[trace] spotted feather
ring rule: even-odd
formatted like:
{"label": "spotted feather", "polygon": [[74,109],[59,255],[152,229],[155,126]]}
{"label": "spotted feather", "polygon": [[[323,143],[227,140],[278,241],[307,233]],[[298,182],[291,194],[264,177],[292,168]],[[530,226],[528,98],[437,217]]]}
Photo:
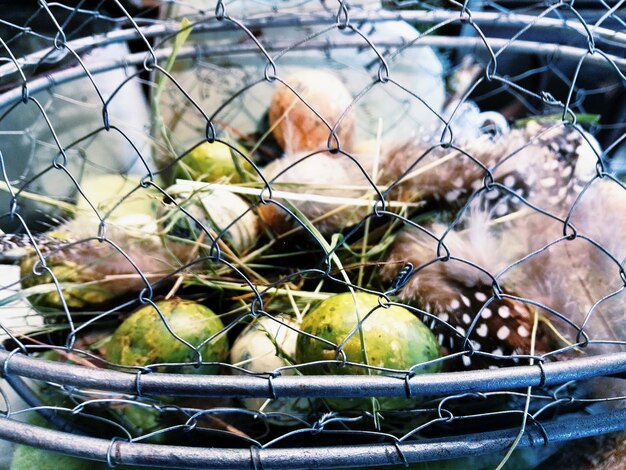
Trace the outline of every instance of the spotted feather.
{"label": "spotted feather", "polygon": [[[455,210],[465,205],[470,196],[480,190],[484,209],[493,209],[497,216],[502,216],[519,209],[523,204],[520,197],[545,210],[555,210],[574,200],[587,180],[594,176],[599,153],[597,143],[593,137],[576,128],[567,127],[560,123],[541,123],[531,120],[524,127],[496,136],[485,135],[467,142],[460,142],[451,147],[438,145],[428,136],[398,145],[390,149],[383,157],[381,181],[393,188],[394,196],[399,199],[429,201],[439,209]],[[490,181],[498,183],[492,187]]]}
{"label": "spotted feather", "polygon": [[[489,223],[491,212],[475,208],[462,221],[461,228],[445,234],[447,226],[434,223],[425,227],[434,237],[415,228],[407,228],[398,236],[390,253],[389,262],[383,269],[383,277],[392,278],[397,270],[396,266],[411,263],[415,268],[413,274],[405,283],[399,294],[401,300],[422,309],[426,313],[422,316],[432,328],[440,343],[448,352],[475,351],[475,354],[463,356],[454,365],[461,368],[479,368],[515,364],[513,356],[528,354],[532,351],[541,354],[551,350],[555,340],[547,329],[540,327],[533,347],[531,347],[531,334],[536,313],[542,318],[545,313],[523,302],[508,297],[523,297],[506,278],[498,283],[502,292],[496,297],[493,277],[524,255],[525,245],[515,243],[516,237],[503,236],[502,229],[495,230]],[[440,239],[444,244],[446,251],[436,253]],[[498,359],[494,356],[501,356],[510,360]]]}
{"label": "spotted feather", "polygon": [[43,254],[61,247],[69,242],[48,236],[30,235],[23,233],[13,234],[15,233],[4,233],[0,231],[0,263],[12,263],[17,262],[23,258],[35,252],[35,245],[41,254]]}

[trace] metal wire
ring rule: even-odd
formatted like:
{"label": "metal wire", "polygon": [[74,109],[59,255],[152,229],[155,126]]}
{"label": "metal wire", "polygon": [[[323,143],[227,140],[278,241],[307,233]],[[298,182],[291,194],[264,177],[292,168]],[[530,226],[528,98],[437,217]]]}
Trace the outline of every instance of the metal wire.
{"label": "metal wire", "polygon": [[[513,10],[508,2],[451,2],[447,10],[432,2],[397,3],[392,11],[366,2],[228,2],[201,8],[193,2],[150,3],[117,1],[88,6],[42,1],[24,18],[0,18],[0,161],[3,172],[0,260],[20,264],[20,275],[0,282],[1,374],[28,403],[28,409],[2,411],[1,439],[108,463],[183,468],[337,468],[401,464],[491,454],[518,447],[549,456],[557,443],[626,429],[623,407],[626,363],[624,318],[626,191],[617,169],[626,136],[620,112],[626,92],[626,34],[619,6],[592,1],[595,11],[567,1]],[[165,338],[185,353],[170,361],[156,354],[141,364],[111,358],[107,338],[139,307],[153,312]],[[368,326],[388,323],[396,307],[421,319],[443,348],[438,356],[402,364],[395,337],[406,325],[393,325],[382,351],[365,347]],[[339,293],[373,293],[376,300],[340,338],[329,339],[322,330],[307,330],[302,323],[320,301]],[[199,338],[183,333],[163,301],[176,295],[219,311],[223,326]],[[191,161],[206,144],[224,147],[235,168],[207,183],[197,181]],[[211,353],[260,328],[277,361],[253,369],[255,339],[238,360]],[[323,356],[301,361],[280,344],[283,333],[323,348]],[[304,68],[311,77],[321,70],[332,77],[313,94],[293,72]],[[298,137],[288,117],[295,108],[317,124]],[[15,420],[37,411],[61,431],[38,428]],[[277,102],[278,90],[286,91],[288,102],[278,113],[268,106]]]}
{"label": "metal wire", "polygon": [[[78,366],[40,360],[20,355],[14,355],[0,350],[0,364],[6,376],[17,375],[38,380],[50,380],[62,385],[87,389],[92,388],[119,393],[134,394],[140,386],[141,394],[156,395],[215,397],[226,396],[240,398],[258,397],[275,398],[318,397],[340,397],[353,398],[374,396],[385,397],[406,397],[404,378],[373,376],[280,376],[276,377],[240,376],[193,376],[181,374],[166,374],[154,373],[134,375],[126,373],[96,369],[91,370]],[[585,380],[608,375],[626,374],[626,353],[614,353],[583,358],[572,361],[544,364],[541,369],[537,366],[519,366],[512,369],[501,369],[417,375],[410,377],[407,381],[411,396],[434,396],[458,393],[491,392],[506,389],[517,389],[525,387],[560,385],[575,380]],[[270,378],[272,384],[270,389],[268,385]]]}
{"label": "metal wire", "polygon": [[[567,59],[583,59],[590,65],[626,72],[626,60],[615,56],[592,55],[584,48],[547,44],[529,41],[520,41],[510,44],[506,39],[490,38],[487,43],[494,49],[505,47],[510,51],[519,54],[543,55],[549,57],[557,53],[561,57]],[[56,72],[29,82],[28,89],[33,94],[77,79],[85,75],[85,68],[81,65]],[[178,59],[191,58],[199,55],[218,56],[227,56],[239,54],[248,54],[256,50],[255,46],[236,45],[228,46],[190,46],[181,49],[177,55]],[[416,47],[430,46],[451,49],[479,48],[485,44],[481,38],[465,38],[439,36],[421,38],[419,42],[412,45]],[[145,60],[145,53],[136,53],[123,58],[101,63],[90,64],[90,73],[96,74],[143,64]],[[361,45],[361,41],[342,40],[341,42],[327,41],[309,41],[297,48],[302,50],[339,49],[353,49]],[[3,93],[1,106],[13,105],[22,99],[22,88],[17,88]],[[166,48],[155,53],[156,58],[162,60],[171,55],[172,49]],[[380,47],[401,47],[403,43],[396,41],[380,42],[376,43]],[[267,49],[272,52],[285,50],[289,43],[276,43]]]}
{"label": "metal wire", "polygon": [[[270,448],[232,449],[221,449],[202,447],[178,447],[126,442],[120,440],[110,441],[86,437],[81,438],[81,446],[79,450],[68,434],[40,428],[34,426],[0,418],[3,422],[0,431],[0,438],[27,444],[54,451],[69,453],[88,459],[98,460],[116,465],[124,464],[170,468],[203,468],[230,469],[253,468],[260,465],[269,469],[289,468],[298,469],[310,468],[311,461],[324,468],[353,468],[378,465],[400,465],[404,463],[412,463],[479,455],[483,453],[496,452],[508,449],[515,437],[516,430],[474,434],[458,440],[448,439],[425,443],[408,443],[348,446],[317,447],[309,449],[305,452],[301,449],[274,449]],[[568,418],[544,425],[542,432],[530,431],[519,443],[519,448],[530,448],[544,445],[546,441],[556,444],[565,441],[592,436],[597,432],[609,432],[621,429],[626,412],[622,411],[608,415]]]}

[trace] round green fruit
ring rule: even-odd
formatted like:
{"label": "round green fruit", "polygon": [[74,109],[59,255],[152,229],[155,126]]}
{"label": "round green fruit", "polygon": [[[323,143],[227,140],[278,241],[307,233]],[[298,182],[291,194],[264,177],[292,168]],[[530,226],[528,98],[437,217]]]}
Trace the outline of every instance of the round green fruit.
{"label": "round green fruit", "polygon": [[[83,179],[81,185],[82,196],[78,198],[74,217],[46,233],[45,244],[40,246],[46,258],[46,271],[40,265],[36,270],[39,274],[34,276],[33,269],[40,259],[32,247],[28,248],[28,254],[20,262],[23,289],[31,288],[27,293],[29,301],[37,308],[63,309],[63,303],[57,289],[61,289],[64,303],[71,309],[92,309],[114,301],[119,297],[134,292],[138,292],[145,287],[144,281],[137,275],[137,269],[144,272],[160,272],[170,268],[171,264],[165,255],[144,256],[148,253],[153,254],[161,248],[161,239],[155,234],[157,230],[155,192],[149,189],[136,190],[140,180],[119,175],[92,175]],[[99,212],[100,216],[106,216],[106,238],[109,243],[99,243],[93,238],[100,234],[101,221],[94,208]],[[136,267],[127,261],[127,256],[135,260]],[[121,275],[134,275],[131,279]]]}
{"label": "round green fruit", "polygon": [[[106,360],[110,362],[127,366],[145,366],[158,363],[190,363],[196,360],[195,351],[176,338],[169,332],[159,314],[152,305],[146,305],[133,313],[117,328],[107,346]],[[170,299],[155,303],[172,331],[194,347],[198,347],[208,338],[223,330],[224,326],[219,317],[209,308],[196,302],[182,299]],[[229,344],[225,334],[220,334],[199,349],[203,362],[223,362],[228,355]],[[217,371],[217,367],[199,368],[200,372],[213,373]]]}
{"label": "round green fruit", "polygon": [[[123,283],[104,280],[101,267],[97,263],[87,264],[82,264],[71,258],[63,256],[64,252],[47,256],[47,266],[54,276],[61,289],[64,302],[69,309],[88,309],[111,302],[121,295],[125,294],[135,286],[127,280]],[[57,286],[49,272],[40,270],[42,275],[33,276],[33,268],[40,258],[35,255],[31,255],[23,258],[20,263],[22,289],[30,289],[28,299],[32,306],[38,309],[42,308],[40,313],[46,313],[44,309],[62,310],[63,304],[58,294]],[[50,320],[54,315],[51,311]]]}
{"label": "round green fruit", "polygon": [[[353,333],[342,347],[347,361],[386,369],[407,370],[411,367],[440,357],[440,348],[433,333],[415,316],[408,310],[399,306],[391,306],[387,308],[378,308],[368,315],[371,310],[379,306],[378,297],[368,293],[345,293],[332,296],[324,301],[304,318],[301,330],[333,344],[327,343],[306,335],[299,335],[296,347],[296,359],[299,364],[337,359],[337,351],[335,346],[343,342],[354,331],[360,320],[363,320],[360,330]],[[368,374],[366,367],[349,366],[339,367],[331,362],[304,368],[303,372],[309,374]],[[395,398],[380,398],[379,403],[383,410],[401,409],[415,405],[417,401]],[[365,400],[353,399],[328,400],[335,408],[345,409],[363,406]],[[425,367],[415,369],[415,373],[439,372],[441,366],[436,363]]]}
{"label": "round green fruit", "polygon": [[[228,178],[229,182],[235,184],[245,180],[245,175],[254,173],[252,165],[236,151],[224,143],[218,142],[205,142],[196,147],[179,162],[179,170],[177,176],[184,178],[190,178],[197,181],[214,182],[223,178]],[[245,154],[245,150],[237,146],[234,146],[243,154]]]}

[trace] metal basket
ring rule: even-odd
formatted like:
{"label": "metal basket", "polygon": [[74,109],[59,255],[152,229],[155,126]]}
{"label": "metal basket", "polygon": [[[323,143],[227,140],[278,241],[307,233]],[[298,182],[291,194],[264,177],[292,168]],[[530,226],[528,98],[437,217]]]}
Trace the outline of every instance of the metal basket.
{"label": "metal basket", "polygon": [[[400,369],[354,362],[337,344],[335,359],[254,372],[219,360],[224,375],[194,374],[193,367],[204,365],[199,349],[168,331],[195,353],[186,364],[131,366],[112,364],[85,346],[85,337],[104,325],[118,324],[134,308],[153,304],[180,278],[195,275],[205,261],[225,270],[246,295],[221,334],[236,337],[247,322],[266,317],[302,334],[265,308],[278,292],[289,298],[295,282],[319,279],[333,285],[329,292],[364,291],[380,296],[375,311],[401,305],[428,321],[451,325],[416,304],[395,297],[423,267],[408,264],[381,288],[356,283],[336,259],[364,229],[365,221],[423,227],[387,202],[390,186],[379,189],[362,165],[357,165],[375,192],[353,211],[363,220],[342,231],[343,238],[321,237],[302,217],[301,206],[285,204],[279,185],[264,176],[264,163],[242,152],[231,132],[255,134],[264,121],[266,87],[289,83],[285,71],[305,64],[345,72],[354,99],[336,123],[328,122],[293,88],[289,88],[329,129],[322,150],[357,161],[341,144],[341,124],[352,111],[364,114],[360,139],[393,135],[398,142],[408,132],[437,134],[435,147],[456,148],[460,125],[454,119],[461,106],[475,100],[483,111],[506,107],[519,117],[556,113],[559,126],[599,140],[601,147],[593,174],[571,204],[574,209],[595,181],[610,181],[624,190],[618,174],[624,137],[622,120],[626,62],[620,55],[626,42],[619,5],[589,2],[594,9],[563,1],[540,9],[513,9],[508,3],[451,4],[448,10],[422,1],[392,5],[303,3],[218,3],[202,10],[193,3],[163,2],[160,9],[116,1],[104,8],[40,2],[36,14],[24,21],[2,21],[10,39],[2,40],[4,64],[0,66],[0,135],[7,136],[0,147],[5,199],[1,226],[37,250],[31,271],[37,276],[49,275],[48,290],[20,290],[19,280],[2,281],[0,374],[28,405],[22,410],[13,410],[5,393],[0,439],[107,463],[180,468],[338,468],[391,465],[495,455],[485,466],[509,457],[513,449],[526,449],[537,462],[568,441],[626,429],[623,384],[626,362],[623,319],[606,314],[609,329],[594,329],[594,319],[608,302],[624,305],[621,295],[626,279],[622,262],[613,251],[570,224],[573,208],[562,218],[521,197],[523,210],[545,215],[563,224],[563,240],[584,240],[611,262],[620,287],[597,299],[573,320],[536,300],[505,294],[499,284],[501,273],[486,272],[476,261],[460,258],[467,266],[484,271],[493,284],[492,298],[478,310],[473,325],[461,333],[462,347],[428,363]],[[118,200],[119,204],[148,189],[205,230],[207,251],[154,280],[111,234],[108,213],[100,214],[82,183],[93,173],[134,175],[137,183]],[[67,244],[46,253],[42,233],[49,220],[64,219],[65,202],[50,212],[50,200],[84,200],[100,221],[89,236],[70,241],[70,247],[97,242],[125,258],[140,286],[86,314],[71,303],[65,281],[43,261],[67,248]],[[241,191],[253,205],[212,230],[156,181],[168,176],[203,141],[224,143],[259,174],[262,184]],[[469,340],[483,309],[505,297],[534,307],[569,325],[575,333],[564,346],[541,353],[513,353],[504,358],[510,367],[422,374],[423,367],[483,355]],[[315,259],[262,286],[232,248],[232,229],[264,205],[277,206],[295,220],[300,232],[319,242]],[[439,92],[444,93],[445,76],[463,73],[464,57],[473,57],[483,70],[456,94],[457,103],[447,115],[433,92],[416,91],[396,77],[411,78],[411,50],[437,51],[445,68]],[[417,400],[411,410],[382,412],[376,408],[344,411],[322,406],[305,415],[247,409],[236,400],[250,398],[324,400],[372,397]],[[113,412],[125,407],[178,419],[133,435]],[[435,236],[438,264],[456,257],[443,240],[478,196],[469,196],[442,237]],[[27,300],[40,293],[57,295],[56,314],[44,321]],[[306,375],[308,366],[360,367],[361,375]],[[164,122],[178,121],[174,153],[154,116],[155,97]],[[553,241],[505,266],[506,272],[551,249]],[[483,166],[484,180],[476,195],[497,185],[496,169]],[[44,416],[54,430],[20,421],[34,411]],[[411,40],[399,32],[410,24],[421,29]],[[182,290],[188,297],[205,298],[197,285]],[[32,52],[20,50],[22,39],[37,39]],[[65,361],[45,359],[51,350]],[[14,236],[4,255],[16,249]],[[394,423],[393,430],[380,423],[381,418]]]}

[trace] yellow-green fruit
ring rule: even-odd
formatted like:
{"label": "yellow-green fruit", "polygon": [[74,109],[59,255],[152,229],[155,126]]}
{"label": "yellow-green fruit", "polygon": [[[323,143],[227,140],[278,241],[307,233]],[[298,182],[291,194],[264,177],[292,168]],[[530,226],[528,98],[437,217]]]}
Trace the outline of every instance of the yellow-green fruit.
{"label": "yellow-green fruit", "polygon": [[[341,343],[353,332],[359,321],[364,319],[359,333],[358,329],[342,347],[348,362],[367,364],[376,367],[398,370],[406,370],[415,365],[440,358],[440,349],[434,335],[419,319],[406,309],[398,306],[376,309],[368,317],[367,314],[379,305],[377,296],[365,293],[345,293],[332,296],[324,301],[304,318],[301,330],[337,345]],[[305,335],[300,335],[297,342],[296,359],[298,363],[305,363],[336,359],[336,349],[330,344]],[[301,369],[308,374],[368,374],[367,369],[363,367],[338,367],[333,364],[322,364]],[[403,399],[380,398],[380,407],[387,410],[411,407],[416,402]],[[364,407],[364,400],[352,399],[339,399],[330,401],[337,408]],[[432,364],[426,367],[415,369],[415,373],[439,372],[440,368],[439,364]]]}
{"label": "yellow-green fruit", "polygon": [[[135,312],[118,327],[107,346],[106,360],[117,364],[129,366],[145,366],[157,363],[190,363],[196,360],[194,350],[173,336],[168,330],[156,309],[151,305],[146,305]],[[224,326],[221,320],[211,309],[196,302],[182,299],[170,299],[155,303],[172,331],[179,337],[195,347],[199,346],[210,337],[223,330]],[[228,354],[229,345],[225,334],[220,334],[199,349],[203,362],[223,362]],[[216,367],[198,369],[202,372],[214,373]]]}
{"label": "yellow-green fruit", "polygon": [[[190,153],[183,157],[179,163],[179,169],[177,176],[185,178],[190,178],[197,181],[213,182],[225,177],[232,183],[238,183],[245,179],[241,176],[254,173],[252,165],[235,150],[231,149],[228,145],[220,142],[204,142],[193,149]],[[243,154],[245,154],[245,150],[237,146],[235,147]]]}
{"label": "yellow-green fruit", "polygon": [[145,407],[137,405],[132,405],[128,404],[115,409],[115,412],[122,416],[124,420],[128,422],[132,427],[134,431],[140,435],[156,430],[161,424],[161,412],[155,408],[151,407]]}
{"label": "yellow-green fruit", "polygon": [[[88,309],[114,301],[118,297],[139,291],[145,287],[143,279],[137,274],[137,270],[146,273],[165,273],[171,271],[172,263],[162,246],[161,239],[157,234],[156,205],[158,195],[151,188],[139,188],[139,179],[117,175],[93,175],[83,179],[81,185],[82,196],[78,197],[74,217],[50,231],[39,242],[46,259],[46,267],[51,270],[61,290],[65,302],[70,309]],[[33,275],[33,268],[39,258],[31,247],[30,253],[21,260],[22,287],[30,289],[28,296],[30,302],[37,306],[61,309],[62,303],[51,275],[40,267],[36,271],[42,275]],[[105,233],[107,242],[100,242],[95,239],[101,234],[101,221],[94,209],[105,219]]]}
{"label": "yellow-green fruit", "polygon": [[49,451],[39,448],[22,445],[18,445],[15,449],[10,466],[7,470],[31,470],[35,469],[44,470],[58,469],[73,470],[88,470],[105,469],[106,465],[96,462],[71,456]]}
{"label": "yellow-green fruit", "polygon": [[[61,287],[64,300],[69,309],[79,309],[88,308],[110,302],[120,295],[124,294],[135,285],[127,281],[123,287],[114,281],[108,282],[102,281],[102,276],[94,265],[82,265],[75,260],[69,259],[60,260],[61,256],[53,256],[47,260],[47,267],[53,272],[57,282]],[[33,267],[39,259],[36,255],[24,257],[20,264],[21,280],[24,289],[42,285],[41,289],[30,289],[41,291],[29,296],[29,300],[34,306],[61,309],[62,305],[57,289],[50,274],[44,272],[39,276],[33,276]],[[65,286],[70,283],[72,287]]]}
{"label": "yellow-green fruit", "polygon": [[[81,186],[82,195],[78,196],[76,204],[76,218],[86,215],[95,216],[93,208],[97,209],[102,216],[108,215],[109,211],[114,211],[108,216],[107,223],[128,216],[135,217],[139,215],[146,215],[154,213],[159,194],[152,188],[140,188],[140,179],[135,176],[126,176],[118,174],[106,174],[102,175],[89,175],[82,179]],[[97,229],[97,224],[93,229]]]}

